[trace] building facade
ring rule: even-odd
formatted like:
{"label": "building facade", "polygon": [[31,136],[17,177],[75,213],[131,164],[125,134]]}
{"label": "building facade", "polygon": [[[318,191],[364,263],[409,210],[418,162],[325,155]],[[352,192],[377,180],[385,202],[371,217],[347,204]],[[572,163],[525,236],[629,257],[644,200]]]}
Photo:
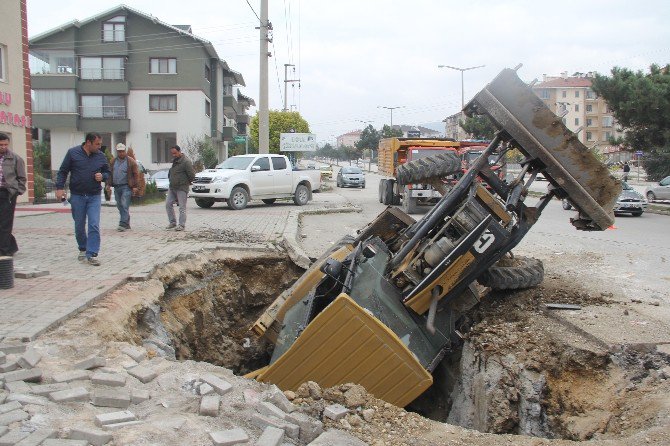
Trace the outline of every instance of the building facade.
{"label": "building facade", "polygon": [[356,143],[360,140],[362,134],[362,130],[355,130],[350,132],[340,135],[336,137],[336,147],[354,147]]}
{"label": "building facade", "polygon": [[3,23],[0,29],[0,132],[7,134],[10,138],[10,149],[23,158],[26,162],[28,181],[26,193],[18,197],[18,202],[24,202],[33,201],[33,169],[31,127],[32,125],[30,91],[30,79],[28,67],[28,44],[26,0],[3,0],[0,10],[3,17]]}
{"label": "building facade", "polygon": [[457,113],[449,116],[442,121],[445,122],[445,135],[447,138],[451,138],[457,141],[461,141],[466,139],[470,136],[460,127],[459,121],[466,119],[462,112]]}
{"label": "building facade", "polygon": [[82,142],[87,132],[102,133],[104,146],[113,147],[120,141],[133,149],[138,160],[151,169],[165,168],[170,164],[169,148],[176,144],[185,147],[207,137],[217,150],[221,161],[226,158],[228,143],[239,134],[246,135],[249,121],[247,111],[254,101],[241,94],[238,86],[245,86],[242,75],[232,70],[217,54],[211,43],[194,35],[189,25],[169,25],[152,16],[125,6],[118,6],[81,22],[75,21],[33,37],[30,41],[30,66],[33,100],[33,126],[39,129],[39,138],[50,140],[52,168],[57,169],[67,149]]}
{"label": "building facade", "polygon": [[440,132],[426,127],[421,126],[401,125],[394,125],[393,128],[395,130],[400,130],[402,133],[402,137],[411,138],[409,137],[422,138],[435,138],[443,136]]}

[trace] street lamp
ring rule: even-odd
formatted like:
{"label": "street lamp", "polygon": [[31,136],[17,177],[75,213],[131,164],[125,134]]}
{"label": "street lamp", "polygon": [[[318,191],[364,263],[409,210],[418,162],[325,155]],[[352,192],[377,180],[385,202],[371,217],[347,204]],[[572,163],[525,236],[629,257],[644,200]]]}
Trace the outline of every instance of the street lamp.
{"label": "street lamp", "polygon": [[393,110],[395,109],[404,108],[404,106],[397,106],[393,107],[385,106],[377,106],[377,108],[381,108],[390,110],[390,118],[391,132],[393,129]]}
{"label": "street lamp", "polygon": [[485,67],[485,65],[469,67],[467,68],[461,68],[452,66],[444,65],[438,65],[438,68],[447,68],[459,71],[461,72],[462,95],[462,105],[461,110],[463,110],[464,106],[464,72],[466,71],[473,70],[479,68]]}

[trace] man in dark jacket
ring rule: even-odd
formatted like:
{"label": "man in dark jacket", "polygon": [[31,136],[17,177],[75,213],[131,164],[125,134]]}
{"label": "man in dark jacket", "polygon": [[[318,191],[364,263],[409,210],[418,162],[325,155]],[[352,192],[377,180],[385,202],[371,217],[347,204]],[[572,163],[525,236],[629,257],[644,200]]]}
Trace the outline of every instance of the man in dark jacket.
{"label": "man in dark jacket", "polygon": [[26,191],[26,179],[25,162],[21,157],[14,153],[9,149],[10,143],[10,139],[8,135],[0,132],[0,256],[11,256],[18,251],[18,246],[12,233],[14,216],[17,197]]}
{"label": "man in dark jacket", "polygon": [[[75,227],[75,235],[79,250],[78,259],[94,266],[99,266],[100,262],[97,258],[100,247],[100,221],[102,181],[108,181],[110,171],[106,157],[100,150],[102,143],[101,135],[94,133],[88,133],[83,144],[69,149],[59,169],[56,185],[56,198],[62,201],[66,199],[64,188],[68,175],[70,175],[70,204]],[[88,229],[86,227],[88,218]]]}
{"label": "man in dark jacket", "polygon": [[139,190],[140,176],[137,163],[134,159],[127,155],[126,147],[122,142],[116,145],[117,157],[111,161],[110,176],[106,188],[109,192],[110,188],[110,182],[114,189],[115,201],[120,214],[119,224],[117,230],[122,232],[130,228],[130,218],[129,209],[131,200],[131,196],[138,196]]}
{"label": "man in dark jacket", "polygon": [[[173,229],[177,231],[183,231],[185,226],[186,218],[186,203],[190,184],[195,178],[195,173],[191,162],[181,151],[181,149],[177,144],[170,149],[173,160],[172,166],[169,170],[168,176],[169,180],[169,187],[166,202],[166,208],[169,224],[166,229]],[[178,225],[173,208],[175,201],[179,205],[179,220]]]}

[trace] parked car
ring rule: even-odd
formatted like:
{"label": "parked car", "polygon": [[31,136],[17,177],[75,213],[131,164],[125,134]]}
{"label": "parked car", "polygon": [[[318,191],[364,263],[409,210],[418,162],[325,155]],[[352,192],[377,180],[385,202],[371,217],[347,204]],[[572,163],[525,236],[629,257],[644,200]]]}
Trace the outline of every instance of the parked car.
{"label": "parked car", "polygon": [[[621,215],[619,214],[629,213],[634,216],[641,216],[646,209],[647,205],[647,201],[642,194],[638,192],[632,187],[625,182],[622,182],[622,190],[613,209],[615,215]],[[562,205],[563,209],[568,210],[572,209],[572,204],[566,199],[562,199]]]}
{"label": "parked car", "polygon": [[329,165],[325,166],[321,166],[319,169],[321,174],[321,178],[332,178],[333,172],[332,167]]}
{"label": "parked car", "polygon": [[657,185],[647,187],[646,192],[647,201],[652,202],[656,200],[670,200],[670,176],[666,176]]}
{"label": "parked car", "polygon": [[151,180],[155,183],[158,191],[167,191],[169,187],[168,170],[161,170],[156,172],[151,176]]}
{"label": "parked car", "polygon": [[362,170],[358,167],[350,166],[345,166],[340,169],[337,175],[336,181],[337,187],[356,187],[365,188],[365,175]]}
{"label": "parked car", "polygon": [[309,169],[316,169],[316,164],[313,162],[308,162],[306,166],[308,170]]}

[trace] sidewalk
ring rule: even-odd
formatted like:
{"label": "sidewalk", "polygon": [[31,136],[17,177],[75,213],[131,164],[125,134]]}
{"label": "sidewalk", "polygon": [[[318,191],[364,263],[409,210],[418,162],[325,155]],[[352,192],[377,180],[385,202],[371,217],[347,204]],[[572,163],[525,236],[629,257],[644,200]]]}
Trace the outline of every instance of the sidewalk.
{"label": "sidewalk", "polygon": [[[281,243],[289,221],[296,222],[298,212],[338,207],[348,204],[341,196],[333,193],[316,193],[313,201],[302,207],[295,206],[292,202],[282,201],[270,206],[255,202],[242,211],[232,211],[224,204],[218,203],[211,209],[199,209],[191,198],[188,202],[187,223],[185,232],[166,231],[167,219],[163,203],[131,207],[131,231],[117,232],[118,212],[115,207],[103,206],[101,213],[101,248],[99,258],[103,265],[96,267],[77,261],[78,251],[74,236],[74,227],[69,208],[58,204],[36,205],[18,205],[15,216],[14,233],[21,250],[14,256],[14,270],[48,271],[48,275],[25,279],[15,278],[13,288],[0,291],[0,338],[30,340],[91,304],[134,275],[139,279],[149,274],[155,266],[169,262],[178,256],[224,247],[266,246]],[[294,237],[297,227],[289,225]]]}

